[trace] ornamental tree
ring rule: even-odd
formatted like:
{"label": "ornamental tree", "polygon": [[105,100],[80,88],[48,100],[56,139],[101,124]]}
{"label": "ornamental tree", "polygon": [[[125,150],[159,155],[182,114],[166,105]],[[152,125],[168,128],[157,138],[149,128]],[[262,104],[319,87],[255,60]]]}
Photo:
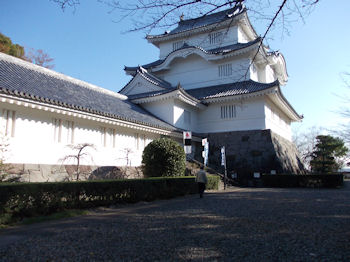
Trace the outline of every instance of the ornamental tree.
{"label": "ornamental tree", "polygon": [[317,141],[313,151],[311,155],[311,159],[310,163],[312,172],[325,173],[329,173],[338,170],[343,164],[340,158],[346,156],[348,149],[344,144],[344,142],[342,139],[328,135],[320,135],[316,137]]}
{"label": "ornamental tree", "polygon": [[143,152],[142,161],[143,166],[142,168],[143,172],[146,177],[171,177],[180,176],[184,175],[185,169],[186,158],[185,153],[182,147],[176,142],[168,138],[161,138],[153,141],[146,146]]}

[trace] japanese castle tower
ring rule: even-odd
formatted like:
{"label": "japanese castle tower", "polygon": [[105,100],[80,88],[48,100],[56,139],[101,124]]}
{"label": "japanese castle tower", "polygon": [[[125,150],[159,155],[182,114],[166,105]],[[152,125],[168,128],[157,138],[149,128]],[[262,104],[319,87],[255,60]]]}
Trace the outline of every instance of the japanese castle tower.
{"label": "japanese castle tower", "polygon": [[0,159],[13,167],[11,172],[20,176],[21,181],[57,181],[65,179],[72,174],[71,162],[63,162],[64,157],[72,154],[71,146],[87,143],[95,146],[90,152],[91,158],[80,163],[85,166],[87,175],[102,166],[141,166],[143,148],[153,140],[163,136],[169,137],[181,143],[183,131],[192,131],[192,157],[203,162],[201,138],[209,138],[209,166],[220,167],[220,147],[225,146],[228,172],[250,177],[254,172],[301,173],[303,168],[291,139],[290,123],[302,120],[282,94],[280,87],[287,82],[286,64],[282,55],[277,52],[271,52],[257,35],[248,19],[246,10],[241,7],[231,9],[190,20],[182,20],[175,29],[160,35],[150,35],[145,38],[159,49],[159,59],[141,66],[125,67],[125,72],[133,78],[117,93],[5,54],[0,53],[0,140],[3,139],[2,145],[7,145],[0,155]]}
{"label": "japanese castle tower", "polygon": [[[220,161],[220,147],[225,145],[229,170],[233,172],[243,170],[266,172],[272,171],[300,173],[303,169],[291,140],[291,123],[302,119],[282,94],[281,87],[286,84],[288,78],[285,59],[281,53],[272,51],[262,43],[262,39],[257,35],[248,18],[246,9],[240,6],[194,19],[181,20],[176,28],[163,34],[146,36],[147,41],[159,48],[159,58],[153,62],[140,66],[131,67],[126,66],[124,71],[133,77],[119,93],[128,97],[131,102],[140,106],[162,120],[179,129],[191,131],[199,137],[208,137],[210,145],[209,163],[218,166]],[[198,146],[195,155],[200,160],[202,150]]]}

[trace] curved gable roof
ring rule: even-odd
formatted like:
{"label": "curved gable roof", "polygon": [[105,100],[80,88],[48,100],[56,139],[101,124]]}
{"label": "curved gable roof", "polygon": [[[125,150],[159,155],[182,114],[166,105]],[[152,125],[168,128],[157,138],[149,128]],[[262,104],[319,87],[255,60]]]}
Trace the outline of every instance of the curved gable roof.
{"label": "curved gable roof", "polygon": [[[199,51],[205,55],[216,55],[220,56],[224,55],[253,46],[255,44],[259,43],[261,40],[261,38],[258,38],[253,41],[252,41],[245,43],[238,43],[221,47],[206,50],[200,47],[196,46],[190,46],[185,43],[182,47],[168,54],[166,58],[164,59],[160,59],[150,63],[143,65],[142,64],[142,68],[148,69],[152,69],[162,65],[162,64],[166,63],[168,59],[171,59],[185,50],[189,50],[191,49],[195,52]],[[136,72],[139,68],[139,66],[135,67],[130,67],[124,66],[124,70],[128,72]]]}

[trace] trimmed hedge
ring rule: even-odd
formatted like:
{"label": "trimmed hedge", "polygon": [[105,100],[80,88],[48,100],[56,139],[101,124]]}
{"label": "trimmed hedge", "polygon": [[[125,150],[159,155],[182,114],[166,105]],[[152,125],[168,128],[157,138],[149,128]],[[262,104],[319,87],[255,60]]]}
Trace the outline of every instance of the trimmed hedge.
{"label": "trimmed hedge", "polygon": [[339,187],[343,186],[343,174],[321,174],[299,175],[291,175],[287,174],[275,175],[268,175],[264,174],[262,177],[263,185],[269,187],[299,187],[324,188],[322,187],[331,188]]}
{"label": "trimmed hedge", "polygon": [[[193,177],[183,177],[179,178],[161,178],[122,180],[87,181],[75,182],[43,183],[20,183],[12,184],[0,183],[0,224],[6,224],[21,220],[26,217],[42,215],[48,215],[66,209],[75,209],[88,208],[100,206],[107,206],[119,203],[132,203],[140,201],[151,201],[157,199],[165,199],[183,195],[197,193],[197,186]],[[217,189],[219,177],[209,176],[208,189]]]}

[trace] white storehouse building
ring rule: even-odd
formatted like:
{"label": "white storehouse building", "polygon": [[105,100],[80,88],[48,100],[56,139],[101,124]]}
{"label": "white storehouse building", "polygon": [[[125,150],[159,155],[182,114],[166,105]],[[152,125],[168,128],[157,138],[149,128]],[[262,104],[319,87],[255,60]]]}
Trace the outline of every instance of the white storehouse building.
{"label": "white storehouse building", "polygon": [[283,96],[280,87],[287,83],[286,63],[281,53],[271,51],[264,45],[252,27],[244,8],[238,7],[191,20],[181,20],[176,28],[163,34],[146,36],[147,40],[159,48],[159,59],[146,65],[125,68],[125,72],[133,78],[117,93],[96,86],[0,53],[0,103],[2,144],[8,144],[3,155],[5,162],[13,164],[24,174],[35,172],[49,181],[59,179],[57,166],[62,165],[61,159],[72,153],[68,145],[87,143],[93,144],[95,149],[91,151],[91,158],[84,160],[83,165],[110,166],[140,165],[143,148],[156,137],[167,136],[182,142],[182,130],[192,131],[194,135],[193,144],[194,157],[201,160],[201,149],[198,142],[204,137],[208,137],[210,145],[209,164],[218,165],[220,146],[226,145],[228,164],[230,171],[250,171],[267,172],[272,169],[282,172],[300,172],[302,168],[294,146],[291,142],[291,123],[302,119]]}

